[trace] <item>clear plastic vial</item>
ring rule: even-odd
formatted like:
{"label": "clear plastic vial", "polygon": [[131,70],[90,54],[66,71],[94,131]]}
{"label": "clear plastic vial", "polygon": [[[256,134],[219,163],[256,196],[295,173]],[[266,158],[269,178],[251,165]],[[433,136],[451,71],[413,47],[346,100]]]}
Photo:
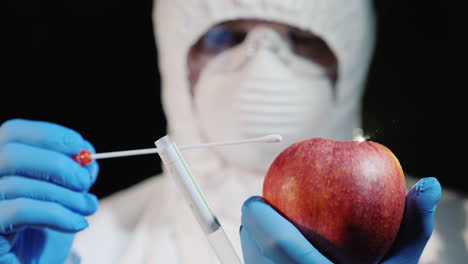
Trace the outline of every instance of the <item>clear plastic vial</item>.
{"label": "clear plastic vial", "polygon": [[180,189],[191,209],[200,226],[204,232],[211,246],[221,263],[226,264],[238,264],[242,263],[240,259],[213,211],[209,207],[206,199],[191,173],[190,169],[181,154],[176,144],[166,135],[155,142],[156,147],[164,165],[170,172],[174,179],[176,184]]}

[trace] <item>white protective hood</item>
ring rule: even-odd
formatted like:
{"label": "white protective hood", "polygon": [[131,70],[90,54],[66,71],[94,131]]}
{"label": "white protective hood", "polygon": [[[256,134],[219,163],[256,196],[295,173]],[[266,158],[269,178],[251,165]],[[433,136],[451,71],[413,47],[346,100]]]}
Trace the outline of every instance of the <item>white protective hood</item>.
{"label": "white protective hood", "polygon": [[[201,138],[194,114],[188,79],[187,56],[190,48],[210,27],[223,21],[242,18],[253,18],[285,23],[310,31],[324,39],[338,59],[337,109],[330,121],[340,135],[328,135],[334,137],[352,139],[352,129],[361,126],[360,111],[361,100],[366,76],[374,45],[374,19],[371,1],[367,0],[348,1],[344,0],[213,0],[196,0],[192,1],[172,0],[156,0],[154,17],[156,41],[159,53],[159,63],[162,80],[162,100],[168,123],[168,132],[174,140],[180,144],[201,142]],[[206,160],[206,156],[197,152],[196,157],[201,157]]]}
{"label": "white protective hood", "polygon": [[[374,45],[374,15],[370,0],[195,0],[191,1],[175,0],[156,0],[154,12],[155,33],[159,59],[159,65],[162,81],[162,101],[167,120],[168,133],[178,145],[197,143],[202,141],[194,113],[188,78],[187,59],[190,47],[212,26],[227,20],[246,18],[262,19],[291,25],[312,32],[320,37],[327,43],[338,59],[337,108],[328,123],[336,128],[337,134],[328,136],[332,138],[352,139],[353,128],[360,127],[361,103],[367,72]],[[237,168],[224,166],[214,152],[208,150],[184,151],[185,158],[206,196],[210,205],[218,216],[228,235],[235,244],[237,250],[241,256],[239,233],[241,203],[251,195],[261,195],[261,186],[265,172],[254,173]],[[185,252],[179,251],[184,264],[190,259],[196,263],[212,263],[206,258],[195,261],[194,256],[203,254],[207,249],[200,243],[201,233],[189,210],[179,210],[173,221],[178,246]],[[178,194],[178,190],[173,189],[171,198],[168,198],[169,208],[178,208],[184,201]]]}

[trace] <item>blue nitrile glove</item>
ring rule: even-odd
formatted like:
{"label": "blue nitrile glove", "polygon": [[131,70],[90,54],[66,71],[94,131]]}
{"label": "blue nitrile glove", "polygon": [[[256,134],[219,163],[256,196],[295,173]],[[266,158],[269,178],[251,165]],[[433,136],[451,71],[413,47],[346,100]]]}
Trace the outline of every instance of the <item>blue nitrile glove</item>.
{"label": "blue nitrile glove", "polygon": [[[242,222],[240,233],[244,260],[246,264],[298,263],[305,264],[328,264],[332,262],[325,257],[302,235],[298,229],[278,213],[259,196],[254,196],[245,201],[242,207]],[[382,263],[389,264],[417,264],[423,250],[433,231],[435,209],[441,195],[441,187],[436,178],[423,178],[409,191],[407,195],[404,219],[397,238],[391,250]]]}
{"label": "blue nitrile glove", "polygon": [[0,263],[64,263],[69,253],[73,240],[74,234],[88,226],[85,216],[93,214],[98,209],[98,202],[95,196],[87,192],[95,181],[98,173],[98,166],[95,161],[84,168],[70,157],[83,149],[94,150],[91,144],[82,138],[77,132],[59,125],[45,122],[17,119],[7,121],[0,126]]}

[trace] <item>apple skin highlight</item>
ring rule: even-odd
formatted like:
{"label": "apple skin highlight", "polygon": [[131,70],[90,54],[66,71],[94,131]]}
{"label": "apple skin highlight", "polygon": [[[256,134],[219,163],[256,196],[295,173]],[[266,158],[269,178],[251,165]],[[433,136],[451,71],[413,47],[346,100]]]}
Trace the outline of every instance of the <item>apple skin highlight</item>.
{"label": "apple skin highlight", "polygon": [[379,263],[391,247],[398,233],[404,212],[406,193],[404,173],[398,159],[387,147],[373,141],[339,141],[323,138],[309,138],[293,144],[280,153],[272,163],[266,175],[263,185],[263,198],[297,227],[306,238],[323,254],[335,263]]}

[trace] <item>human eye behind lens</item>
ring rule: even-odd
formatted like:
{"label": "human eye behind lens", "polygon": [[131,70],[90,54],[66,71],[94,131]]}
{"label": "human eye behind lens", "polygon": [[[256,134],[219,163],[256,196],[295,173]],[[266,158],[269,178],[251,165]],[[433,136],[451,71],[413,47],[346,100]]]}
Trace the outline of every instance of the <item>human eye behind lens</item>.
{"label": "human eye behind lens", "polygon": [[330,64],[336,64],[336,58],[332,51],[325,41],[317,35],[302,30],[300,31],[292,31],[288,32],[288,36],[291,42],[292,50],[297,54],[310,60],[329,65]]}
{"label": "human eye behind lens", "polygon": [[289,33],[288,31],[288,36],[292,44],[297,47],[309,47],[312,45],[317,45],[320,40],[321,39],[311,33],[300,31],[290,31]]}
{"label": "human eye behind lens", "polygon": [[224,28],[214,28],[209,31],[202,37],[201,42],[204,52],[211,53],[218,53],[230,48],[231,48],[240,43],[245,39],[246,32],[232,30]]}

